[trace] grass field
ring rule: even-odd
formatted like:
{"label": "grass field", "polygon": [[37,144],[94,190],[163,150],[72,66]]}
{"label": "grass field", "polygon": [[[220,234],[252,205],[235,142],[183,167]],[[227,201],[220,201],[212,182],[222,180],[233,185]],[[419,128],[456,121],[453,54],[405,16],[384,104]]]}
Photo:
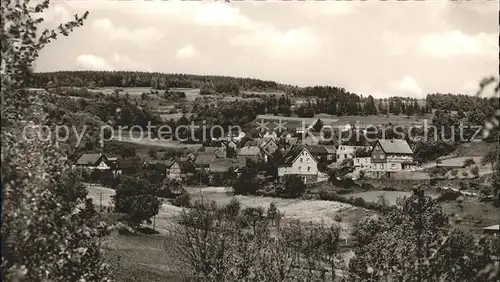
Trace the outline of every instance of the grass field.
{"label": "grass field", "polygon": [[[197,200],[215,201],[218,205],[224,205],[230,202],[234,198],[238,200],[242,207],[261,207],[265,209],[269,208],[270,204],[274,203],[279,210],[284,214],[285,221],[289,219],[298,220],[307,223],[323,223],[328,225],[339,224],[333,219],[336,215],[348,217],[359,208],[346,204],[332,201],[314,200],[289,199],[266,197],[233,195],[228,193],[226,188],[220,187],[209,187],[205,188],[186,188],[191,195],[193,202]],[[340,225],[343,231],[340,235],[344,238],[347,237],[350,231],[350,227],[353,222],[343,221]]]}
{"label": "grass field", "polygon": [[401,197],[403,197],[402,198],[411,196],[412,194],[411,192],[395,191],[368,191],[366,192],[354,193],[350,194],[346,194],[345,197],[359,197],[368,202],[375,202],[377,201],[379,196],[383,195],[387,200],[390,205],[394,205],[397,203],[397,199]]}
{"label": "grass field", "polygon": [[372,116],[338,116],[323,114],[319,114],[311,118],[290,117],[278,116],[267,114],[265,115],[257,115],[255,122],[262,120],[269,122],[268,126],[270,129],[276,126],[273,122],[280,120],[287,123],[284,126],[290,129],[301,128],[304,121],[306,127],[315,122],[318,118],[322,120],[325,125],[333,126],[333,128],[344,126],[348,123],[352,125],[360,123],[365,126],[371,125],[390,124],[405,126],[423,125],[426,118],[429,118],[428,122],[430,125],[430,117],[412,117],[408,118],[404,116],[389,115],[389,116],[382,115]]}
{"label": "grass field", "polygon": [[170,240],[167,236],[161,234],[157,235],[121,235],[116,232],[110,236],[107,243],[108,249],[106,256],[111,263],[116,281],[131,282],[151,282],[162,281],[173,282],[182,281],[182,276],[180,273],[176,256],[166,251],[164,246],[169,244]]}
{"label": "grass field", "polygon": [[500,223],[500,208],[495,207],[490,204],[479,202],[475,200],[466,200],[461,204],[455,201],[449,201],[441,204],[446,214],[450,215],[450,218],[459,219],[460,221],[457,225],[459,227],[477,234],[483,233],[482,228]]}

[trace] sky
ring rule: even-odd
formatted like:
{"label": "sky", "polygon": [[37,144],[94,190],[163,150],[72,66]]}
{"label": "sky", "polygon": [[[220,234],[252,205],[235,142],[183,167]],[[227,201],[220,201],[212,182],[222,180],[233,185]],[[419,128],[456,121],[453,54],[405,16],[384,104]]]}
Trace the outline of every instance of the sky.
{"label": "sky", "polygon": [[379,98],[391,96],[425,97],[429,92],[473,94],[478,88],[479,81],[486,76],[498,75],[498,3],[494,1],[456,1],[394,2],[367,1],[363,2],[299,1],[234,1],[227,3],[220,1],[120,1],[90,0],[54,1],[44,13],[44,27],[55,28],[62,22],[72,19],[74,14],[90,13],[83,27],[78,28],[68,37],[64,37],[48,45],[41,53],[35,67],[35,71],[78,70],[131,70],[160,72],[220,75],[255,78],[299,86],[328,85],[343,87],[352,92]]}

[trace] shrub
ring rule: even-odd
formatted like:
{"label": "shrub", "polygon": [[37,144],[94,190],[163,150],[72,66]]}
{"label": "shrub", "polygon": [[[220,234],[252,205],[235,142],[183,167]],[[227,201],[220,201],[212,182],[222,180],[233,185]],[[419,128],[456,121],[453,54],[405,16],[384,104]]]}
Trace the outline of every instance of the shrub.
{"label": "shrub", "polygon": [[342,219],[340,215],[336,214],[334,217],[334,219],[335,221],[340,223],[341,221],[342,223]]}
{"label": "shrub", "polygon": [[157,197],[158,191],[148,180],[143,177],[137,176],[124,176],[121,182],[117,188],[116,193],[113,197],[116,212],[122,213],[126,214],[126,219],[130,225],[135,228],[145,221],[151,223],[150,218],[157,214],[158,214],[160,203]]}
{"label": "shrub", "polygon": [[190,195],[187,191],[183,190],[183,192],[172,200],[172,204],[179,207],[190,207],[191,205],[191,199]]}
{"label": "shrub", "polygon": [[473,158],[466,158],[468,159],[464,160],[464,164],[463,162],[464,167],[469,167],[475,164],[475,162]]}
{"label": "shrub", "polygon": [[449,201],[454,201],[460,196],[460,192],[451,190],[446,190],[442,192],[441,193],[436,199],[436,201],[440,202]]}
{"label": "shrub", "polygon": [[290,176],[285,176],[284,183],[284,191],[282,191],[282,195],[287,197],[294,198],[300,197],[305,191],[306,187],[301,177],[296,175],[288,175]]}
{"label": "shrub", "polygon": [[295,221],[279,228],[271,229],[272,220],[263,214],[263,209],[254,208],[246,209],[238,217],[226,217],[224,208],[218,207],[214,202],[210,203],[198,202],[192,209],[184,210],[180,217],[180,222],[171,233],[174,244],[164,245],[166,249],[171,249],[180,259],[189,281],[206,281],[210,282],[223,281],[328,281],[334,280],[336,263],[335,256],[338,250],[339,236],[339,228],[320,225],[305,225]]}
{"label": "shrub", "polygon": [[463,171],[461,174],[463,175],[461,176],[467,177],[468,176],[468,172],[467,171]]}
{"label": "shrub", "polygon": [[476,166],[475,166],[471,168],[471,172],[474,176],[474,177],[478,178],[479,176],[479,168]]}

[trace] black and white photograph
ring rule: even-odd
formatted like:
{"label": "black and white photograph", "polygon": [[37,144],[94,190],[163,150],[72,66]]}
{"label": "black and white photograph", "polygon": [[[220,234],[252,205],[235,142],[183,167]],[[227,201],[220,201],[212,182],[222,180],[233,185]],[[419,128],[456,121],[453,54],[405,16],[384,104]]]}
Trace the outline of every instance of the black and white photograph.
{"label": "black and white photograph", "polygon": [[12,282],[363,282],[500,282],[500,144],[499,3],[495,0],[361,1],[201,0],[1,0],[1,255],[1,281]]}

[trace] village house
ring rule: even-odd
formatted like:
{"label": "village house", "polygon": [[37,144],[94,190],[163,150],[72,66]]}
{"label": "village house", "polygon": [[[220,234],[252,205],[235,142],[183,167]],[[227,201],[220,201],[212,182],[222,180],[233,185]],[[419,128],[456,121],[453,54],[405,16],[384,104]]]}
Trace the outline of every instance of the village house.
{"label": "village house", "polygon": [[182,174],[180,164],[174,159],[172,159],[167,161],[166,165],[165,176],[170,180],[182,181]]}
{"label": "village house", "polygon": [[259,162],[263,160],[264,160],[264,155],[260,148],[257,146],[245,146],[237,150],[237,157],[240,158],[250,159],[255,162]]}
{"label": "village house", "polygon": [[309,151],[319,163],[323,163],[327,162],[328,154],[328,152],[325,146],[319,145],[309,145],[307,147]]}
{"label": "village house", "polygon": [[106,170],[110,169],[109,165],[107,164],[108,160],[106,156],[104,154],[100,153],[95,153],[93,154],[83,154],[77,161],[73,167],[74,168],[85,168],[91,170]]}
{"label": "village house", "polygon": [[217,158],[216,157],[214,154],[210,154],[199,152],[194,161],[195,166],[197,170],[204,169],[209,169],[210,163]]}
{"label": "village house", "polygon": [[188,175],[194,173],[195,167],[194,169],[194,164],[189,160],[184,162],[179,159],[173,159],[169,160],[166,166],[165,177],[171,180],[182,181],[184,181],[187,177]]}
{"label": "village house", "polygon": [[353,146],[343,145],[339,145],[337,150],[336,151],[336,158],[337,164],[339,164],[343,162],[344,160],[348,159],[352,159],[354,158],[356,149],[361,148],[365,148],[362,146]]}
{"label": "village house", "polygon": [[144,167],[148,166],[147,162],[143,158],[136,156],[134,157],[123,159],[119,159],[118,162],[119,174],[126,174],[128,175],[136,173],[143,167]]}
{"label": "village house", "polygon": [[325,150],[326,149],[328,154],[327,155],[327,160],[328,162],[332,162],[335,161],[336,155],[336,147],[332,145],[327,145],[329,146],[325,146]]}
{"label": "village house", "polygon": [[271,139],[267,141],[263,141],[259,146],[262,151],[265,155],[265,161],[267,162],[270,157],[272,158],[273,155],[279,147],[277,143],[273,140]]}
{"label": "village house", "polygon": [[229,140],[231,141],[224,141],[221,143],[221,147],[225,149],[227,151],[228,148],[235,149],[238,147],[238,143],[237,143],[233,140]]}
{"label": "village house", "polygon": [[394,173],[402,171],[411,171],[415,169],[414,164],[413,151],[405,140],[390,139],[392,140],[379,139],[373,148],[371,154],[371,175],[376,178],[392,176]]}
{"label": "village house", "polygon": [[297,175],[301,177],[305,183],[315,183],[318,179],[319,174],[318,166],[318,162],[309,151],[306,147],[300,146],[296,146],[289,151],[281,160],[278,165],[278,176],[281,177],[288,175]]}
{"label": "village house", "polygon": [[62,171],[66,171],[70,169],[71,169],[72,166],[71,165],[67,157],[68,156],[63,156],[58,159],[60,160],[58,160],[61,165],[62,169]]}
{"label": "village house", "polygon": [[372,147],[368,146],[364,148],[358,148],[355,152],[353,161],[354,173],[359,174],[361,174],[362,171],[366,177],[370,177],[371,171],[371,153]]}
{"label": "village house", "polygon": [[273,132],[267,132],[261,137],[265,140],[269,140],[271,139],[273,140],[277,140],[278,138],[278,136],[276,132],[272,131]]}
{"label": "village house", "polygon": [[198,152],[200,153],[211,154],[215,155],[218,158],[225,158],[226,156],[226,148],[224,147],[200,147]]}
{"label": "village house", "polygon": [[235,171],[240,167],[240,163],[235,159],[225,158],[223,159],[214,159],[214,161],[210,163],[209,169],[210,173],[211,174],[222,173],[226,173],[230,171],[231,169]]}

